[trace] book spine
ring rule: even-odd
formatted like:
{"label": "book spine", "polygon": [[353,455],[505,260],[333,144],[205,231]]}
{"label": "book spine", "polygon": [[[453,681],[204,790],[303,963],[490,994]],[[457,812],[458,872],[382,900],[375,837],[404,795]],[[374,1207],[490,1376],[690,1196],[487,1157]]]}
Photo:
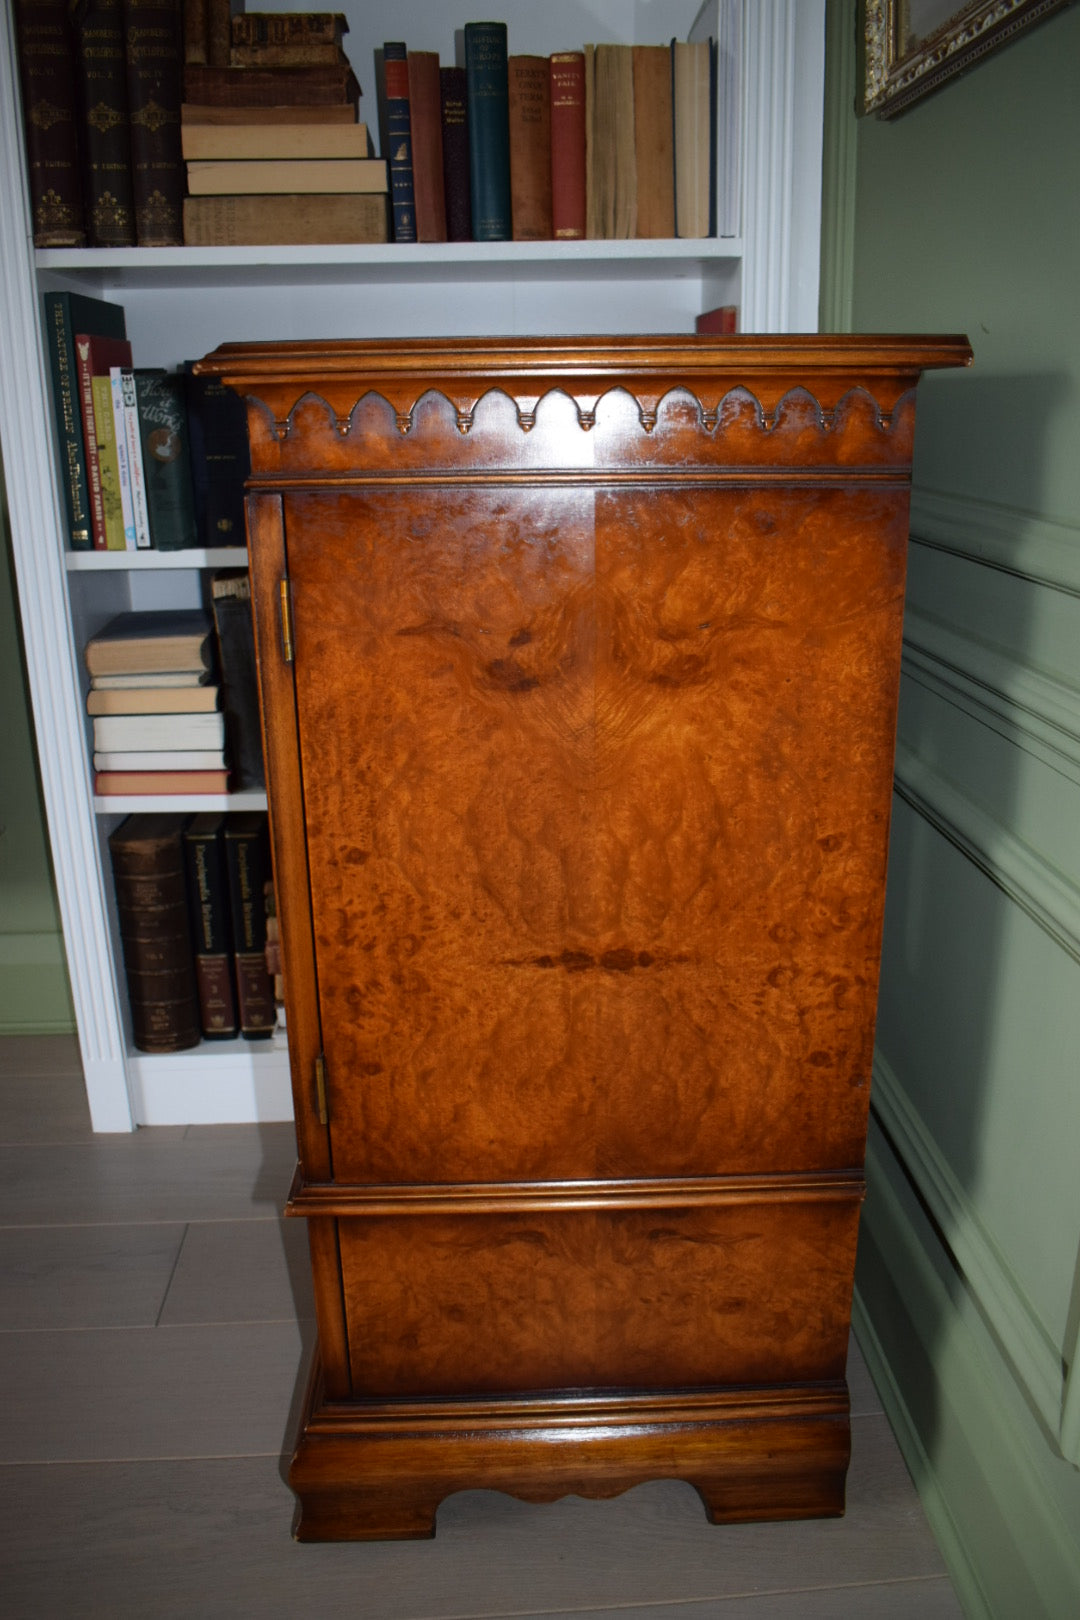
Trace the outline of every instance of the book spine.
{"label": "book spine", "polygon": [[670,48],[662,46],[634,46],[633,51],[634,129],[637,190],[637,237],[645,239],[671,239],[674,235],[674,162]]}
{"label": "book spine", "polygon": [[86,183],[86,223],[89,245],[98,247],[133,246],[136,240],[130,145],[122,0],[85,0],[76,13],[76,51],[82,114],[80,129],[84,147]]}
{"label": "book spine", "polygon": [[231,44],[228,63],[232,67],[252,68],[289,68],[309,66],[330,66],[342,62],[343,54],[340,45],[333,43],[300,40],[295,42],[279,43]]}
{"label": "book spine", "polygon": [[184,199],[184,232],[187,245],[208,246],[291,244],[385,243],[389,240],[388,198],[385,192],[374,193],[249,195],[199,196]]}
{"label": "book spine", "polygon": [[108,550],[105,502],[101,473],[101,463],[95,419],[91,338],[85,335],[76,335],[75,342],[78,389],[86,466],[93,549]]}
{"label": "book spine", "polygon": [[45,298],[46,335],[51,369],[59,456],[61,489],[67,523],[67,543],[72,550],[91,550],[93,546],[84,445],[81,427],[74,341],[68,297],[62,293],[46,293]]}
{"label": "book spine", "polygon": [[104,514],[106,550],[126,550],[126,541],[113,414],[111,380],[108,375],[97,375],[92,378],[93,411]]}
{"label": "book spine", "polygon": [[218,68],[228,66],[231,43],[231,0],[206,0],[207,8],[207,54],[205,59],[208,65]]}
{"label": "book spine", "polygon": [[503,22],[465,24],[464,28],[470,146],[470,181],[473,236],[476,241],[512,240],[508,111],[507,28]]}
{"label": "book spine", "polygon": [[185,366],[185,394],[188,410],[193,484],[199,544],[206,548],[245,544],[244,487],[250,468],[245,408],[240,398],[216,379],[197,377]]}
{"label": "book spine", "polygon": [[584,238],[586,227],[586,132],[585,109],[585,62],[583,52],[556,53],[551,58],[551,147],[553,236],[560,240]]}
{"label": "book spine", "polygon": [[149,549],[152,545],[142,449],[134,372],[129,366],[120,369],[120,385],[129,483],[134,523],[136,549]]}
{"label": "book spine", "polygon": [[134,372],[138,424],[150,530],[154,548],[165,551],[195,547],[197,540],[188,427],[181,379],[174,374],[140,369]]}
{"label": "book spine", "polygon": [[182,819],[178,817],[173,834],[149,836],[138,842],[140,817],[132,816],[109,840],[124,962],[132,1019],[134,1045],[145,1052],[183,1051],[199,1043],[200,1028],[181,841]]}
{"label": "book spine", "polygon": [[415,242],[417,238],[409,99],[408,63],[406,46],[399,42],[388,42],[383,47],[385,97],[386,149],[382,155],[388,160],[392,219],[395,242]]}
{"label": "book spine", "polygon": [[184,192],[184,171],[180,141],[180,108],[182,97],[183,53],[180,0],[123,0],[131,153],[137,241],[139,246],[182,245],[182,203]]}
{"label": "book spine", "polygon": [[34,243],[36,247],[85,246],[86,238],[77,125],[77,94],[70,12],[67,0],[16,0],[15,11]]}
{"label": "book spine", "polygon": [[197,815],[185,830],[185,865],[188,878],[188,903],[194,947],[194,975],[199,995],[199,1020],[205,1040],[229,1040],[240,1033],[240,1022],[236,1016],[236,990],[233,984],[232,937],[228,923],[228,886],[225,877],[225,844],[222,837],[223,815]]}
{"label": "book spine", "polygon": [[440,93],[442,132],[443,180],[448,241],[471,241],[472,235],[469,147],[466,77],[464,68],[440,68]]}
{"label": "book spine", "polygon": [[184,64],[206,64],[209,59],[209,11],[208,0],[184,0],[183,11],[184,43]]}
{"label": "book spine", "polygon": [[121,375],[122,367],[111,367],[110,374],[114,440],[117,459],[118,481],[126,550],[136,550],[136,526],[131,481],[131,474]]}
{"label": "book spine", "polygon": [[697,315],[695,322],[695,332],[700,335],[735,335],[737,331],[737,305],[723,305]]}
{"label": "book spine", "polygon": [[303,43],[339,45],[344,33],[348,31],[348,23],[341,14],[287,12],[278,14],[260,12],[240,14],[231,18],[230,40],[233,47],[263,45],[287,45]]}
{"label": "book spine", "polygon": [[300,68],[288,71],[193,64],[184,73],[185,98],[188,102],[206,107],[266,107],[356,104],[359,98],[359,86],[350,68],[345,63],[331,67]]}
{"label": "book spine", "polygon": [[416,52],[408,54],[409,102],[417,239],[422,242],[440,242],[448,240],[443,174],[442,125],[439,59],[435,52]]}
{"label": "book spine", "polygon": [[550,65],[546,57],[515,55],[508,58],[508,105],[512,228],[514,240],[550,240],[552,233]]}
{"label": "book spine", "polygon": [[234,816],[226,825],[225,835],[240,1031],[245,1040],[272,1036],[276,1021],[273,986],[265,961],[266,929],[265,885],[270,878],[266,817]]}
{"label": "book spine", "polygon": [[211,598],[221,680],[227,754],[237,789],[262,788],[265,784],[256,659],[249,576],[246,571],[221,571],[211,579]]}

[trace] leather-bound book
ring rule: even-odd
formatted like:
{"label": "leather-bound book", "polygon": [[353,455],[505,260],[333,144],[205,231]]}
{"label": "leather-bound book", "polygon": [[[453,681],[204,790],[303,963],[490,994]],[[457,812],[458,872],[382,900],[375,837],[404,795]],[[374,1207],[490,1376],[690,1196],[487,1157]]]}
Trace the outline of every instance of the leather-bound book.
{"label": "leather-bound book", "polygon": [[236,1037],[239,1027],[233,972],[230,911],[223,836],[226,816],[219,812],[205,812],[193,816],[184,831],[183,839],[201,1028],[204,1038],[214,1040]]}
{"label": "leather-bound book", "polygon": [[189,64],[184,70],[184,93],[186,102],[203,107],[269,107],[349,104],[355,109],[361,90],[348,62],[329,66],[302,67],[290,69],[235,68],[215,65]]}
{"label": "leather-bound book", "polygon": [[386,42],[382,48],[380,111],[382,157],[388,162],[393,238],[395,242],[415,242],[417,237],[409,95],[407,48],[403,42]]}
{"label": "leather-bound book", "polygon": [[[214,378],[196,377],[185,364],[185,390],[189,426],[197,528],[200,545],[208,548],[232,545],[245,545],[244,487],[250,468],[245,409],[242,402]],[[216,203],[229,199],[209,199]]]}
{"label": "leather-bound book", "polygon": [[84,246],[86,241],[78,134],[77,94],[70,12],[67,0],[16,0],[15,10],[34,243],[36,247]]}
{"label": "leather-bound book", "polygon": [[184,56],[185,64],[206,64],[209,59],[209,0],[183,0]]}
{"label": "leather-bound book", "polygon": [[222,704],[225,714],[227,755],[236,789],[255,789],[265,787],[250,585],[247,569],[218,571],[211,578],[211,601],[217,644],[217,660],[222,686]]}
{"label": "leather-bound book", "polygon": [[180,138],[180,111],[183,76],[183,38],[180,0],[123,0],[127,57],[128,102],[131,131],[131,158],[138,246],[170,246],[183,244],[184,169]]}
{"label": "leather-bound book", "polygon": [[267,815],[264,811],[229,815],[224,832],[230,900],[240,1032],[245,1039],[267,1038],[273,1034],[276,1018],[273,982],[265,964],[266,914],[265,885],[271,877]]}
{"label": "leather-bound book", "polygon": [[554,53],[550,59],[552,202],[553,236],[559,240],[584,238],[586,230],[586,132],[585,109],[585,61],[583,51]]}
{"label": "leather-bound book", "polygon": [[464,31],[465,43],[470,156],[470,182],[473,238],[478,241],[512,240],[508,113],[507,26],[500,22],[467,23]]}
{"label": "leather-bound book", "polygon": [[466,76],[464,68],[444,67],[440,69],[440,91],[442,126],[443,177],[448,241],[470,241],[472,237],[469,148]]}
{"label": "leather-bound book", "polygon": [[636,235],[643,239],[672,239],[675,233],[674,210],[674,168],[671,54],[669,46],[634,46],[632,50],[637,212]]}
{"label": "leather-bound book", "polygon": [[409,105],[417,240],[424,242],[440,242],[448,240],[443,174],[442,123],[439,58],[436,52],[408,52]]}
{"label": "leather-bound book", "polygon": [[385,243],[389,240],[388,201],[386,191],[375,193],[310,194],[290,193],[268,196],[259,194],[186,197],[184,203],[184,228],[186,245],[204,246]]}
{"label": "leather-bound book", "polygon": [[181,812],[132,814],[110,835],[109,842],[135,1047],[147,1052],[162,1053],[187,1049],[198,1044],[201,1035],[181,836],[188,817]]}
{"label": "leather-bound book", "polygon": [[552,236],[552,196],[550,66],[546,56],[513,55],[508,58],[508,110],[511,180],[512,231],[514,240],[550,240]]}
{"label": "leather-bound book", "polygon": [[76,59],[81,111],[80,134],[83,146],[85,182],[85,221],[89,246],[107,247],[136,245],[136,232],[130,150],[127,79],[122,0],[83,0],[75,14]]}

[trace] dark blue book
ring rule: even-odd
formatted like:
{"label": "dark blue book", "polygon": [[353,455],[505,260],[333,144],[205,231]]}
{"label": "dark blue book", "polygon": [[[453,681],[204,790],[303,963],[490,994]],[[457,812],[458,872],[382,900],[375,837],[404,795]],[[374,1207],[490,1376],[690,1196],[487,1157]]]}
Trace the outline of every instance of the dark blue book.
{"label": "dark blue book", "polygon": [[496,22],[468,23],[464,28],[466,68],[470,165],[470,184],[473,238],[477,241],[512,240],[508,90],[508,39],[506,23]]}
{"label": "dark blue book", "polygon": [[58,444],[60,481],[66,522],[66,542],[71,550],[93,550],[93,539],[86,457],[78,383],[75,341],[76,334],[120,338],[126,337],[125,316],[123,307],[85,295],[67,292],[51,292],[44,294],[45,336],[50,362],[54,412]]}
{"label": "dark blue book", "polygon": [[388,164],[394,242],[417,242],[407,51],[405,43],[390,42],[384,44],[382,53],[384,116],[383,155]]}
{"label": "dark blue book", "polygon": [[245,407],[240,398],[216,378],[193,375],[190,361],[184,363],[184,378],[189,430],[189,442],[198,544],[204,547],[243,546],[246,540],[244,508],[245,482],[251,471]]}

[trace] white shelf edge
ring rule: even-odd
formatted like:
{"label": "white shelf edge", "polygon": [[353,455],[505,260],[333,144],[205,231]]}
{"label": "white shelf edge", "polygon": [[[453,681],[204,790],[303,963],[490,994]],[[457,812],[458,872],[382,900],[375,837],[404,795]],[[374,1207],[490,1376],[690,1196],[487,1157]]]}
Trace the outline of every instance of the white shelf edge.
{"label": "white shelf edge", "polygon": [[247,567],[248,557],[245,545],[204,549],[198,548],[170,551],[149,549],[140,551],[65,551],[65,567],[70,572],[120,571],[167,569],[203,569],[237,567]]}
{"label": "white shelf edge", "polygon": [[93,802],[95,814],[102,815],[171,811],[241,811],[262,810],[268,808],[266,791],[252,790],[224,795],[197,794],[123,795],[96,795]]}

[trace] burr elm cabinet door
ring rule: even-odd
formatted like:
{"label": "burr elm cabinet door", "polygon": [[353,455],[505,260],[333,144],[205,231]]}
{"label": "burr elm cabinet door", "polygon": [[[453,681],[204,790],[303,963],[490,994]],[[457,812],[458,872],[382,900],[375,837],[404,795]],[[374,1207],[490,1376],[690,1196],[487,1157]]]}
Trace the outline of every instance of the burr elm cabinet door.
{"label": "burr elm cabinet door", "polygon": [[300,1160],[289,1212],[309,1219],[321,1349],[292,1472],[305,1538],[432,1534],[437,1503],[453,1489],[493,1485],[539,1501],[572,1491],[605,1496],[657,1474],[690,1479],[715,1519],[840,1513],[848,1449],[845,1361],[871,1067],[900,646],[914,387],[922,368],[966,362],[963,339],[773,339],[226,346],[203,364],[246,395],[252,449],[249,524]]}

